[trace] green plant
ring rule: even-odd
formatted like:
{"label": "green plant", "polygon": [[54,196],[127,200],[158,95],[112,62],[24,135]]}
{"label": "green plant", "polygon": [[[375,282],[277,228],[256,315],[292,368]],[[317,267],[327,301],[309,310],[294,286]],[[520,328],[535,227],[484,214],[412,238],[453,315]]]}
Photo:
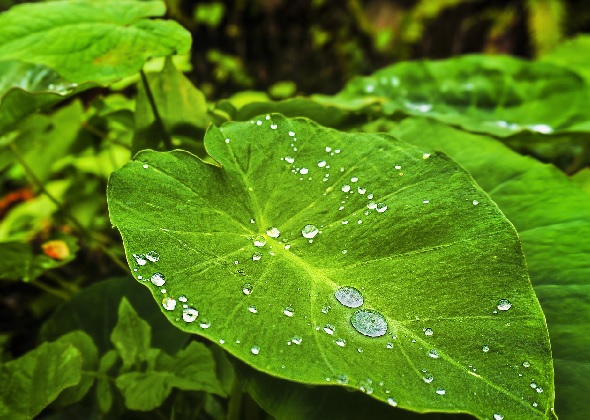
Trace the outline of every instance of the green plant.
{"label": "green plant", "polygon": [[[190,52],[190,34],[174,21],[158,19],[166,13],[163,2],[129,0],[105,4],[84,0],[19,5],[0,15],[0,221],[0,287],[19,297],[8,322],[23,310],[36,328],[3,327],[0,339],[0,418],[266,418],[456,418],[583,419],[590,406],[584,395],[590,373],[585,326],[589,323],[590,220],[587,68],[570,51],[586,47],[583,37],[565,44],[537,61],[475,55],[436,61],[403,62],[352,80],[337,94],[292,97],[296,85],[287,82],[270,90],[277,102],[260,92],[241,92],[218,102],[209,101],[175,65],[172,56]],[[194,9],[198,22],[214,29],[230,12],[219,2]],[[244,85],[251,85],[249,77],[222,52],[213,61]],[[441,8],[464,2],[438,2]],[[154,57],[162,57],[161,67],[153,66]]]}

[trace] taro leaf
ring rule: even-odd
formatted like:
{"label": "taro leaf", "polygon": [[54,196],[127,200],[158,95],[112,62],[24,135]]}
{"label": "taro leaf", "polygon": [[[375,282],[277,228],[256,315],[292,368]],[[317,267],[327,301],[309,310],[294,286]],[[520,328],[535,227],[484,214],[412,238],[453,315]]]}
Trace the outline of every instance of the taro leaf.
{"label": "taro leaf", "polygon": [[118,353],[114,350],[109,350],[100,359],[98,371],[106,375],[98,376],[96,386],[96,398],[99,409],[103,414],[109,412],[113,404],[113,394],[109,376],[109,372],[118,360]]}
{"label": "taro leaf", "polygon": [[590,68],[588,65],[590,58],[590,35],[586,34],[581,34],[572,39],[562,43],[547,54],[543,55],[541,58],[542,61],[548,62],[567,68],[576,72],[584,78],[588,82],[590,82]]}
{"label": "taro leaf", "polygon": [[0,61],[0,134],[8,132],[29,115],[58,103],[82,91],[94,86],[88,83],[80,85],[66,81],[54,71],[44,66],[16,61]]}
{"label": "taro leaf", "polygon": [[111,334],[111,339],[123,362],[123,367],[129,367],[142,361],[147,360],[148,350],[150,349],[151,335],[151,328],[149,324],[138,316],[137,313],[127,299],[123,297],[120,303],[118,311],[118,321]]}
{"label": "taro leaf", "polygon": [[116,379],[116,385],[124,396],[126,405],[129,409],[145,411],[153,410],[161,405],[174,387],[186,391],[204,391],[224,395],[221,385],[216,376],[214,359],[210,351],[202,344],[193,341],[174,357],[170,356],[159,350],[151,352],[152,356],[149,361],[149,366],[147,372],[132,372],[121,375]]}
{"label": "taro leaf", "polygon": [[110,335],[117,322],[118,307],[123,296],[130,302],[141,318],[149,323],[153,331],[159,332],[152,339],[152,346],[162,349],[170,353],[175,353],[186,345],[189,336],[172,327],[166,318],[161,313],[152,311],[153,301],[148,292],[129,277],[106,279],[84,289],[71,300],[65,303],[53,313],[43,326],[41,333],[42,338],[49,340],[54,339],[68,332],[80,329],[89,334],[93,339],[101,354],[114,347],[110,340]]}
{"label": "taro leaf", "polygon": [[317,100],[343,108],[361,109],[371,104],[381,104],[383,114],[388,115],[399,113],[424,116],[473,131],[504,137],[525,131],[545,134],[582,131],[590,131],[590,93],[581,77],[571,71],[548,63],[530,62],[507,56],[482,56],[472,55],[437,61],[402,62],[382,69],[370,76],[353,79],[336,97],[313,96]]}
{"label": "taro leaf", "polygon": [[207,112],[207,104],[204,94],[199,90],[180,72],[175,68],[172,59],[168,57],[161,72],[148,74],[147,79],[155,106],[164,127],[158,125],[146,93],[145,86],[141,83],[139,84],[135,125],[135,134],[132,148],[136,151],[147,148],[156,148],[163,136],[180,136],[196,138],[212,121]]}
{"label": "taro leaf", "polygon": [[58,342],[45,343],[21,357],[0,365],[0,418],[7,419],[31,419],[56,398],[63,389],[75,385],[80,381],[82,361],[80,353],[76,348],[69,344]]}
{"label": "taro leaf", "polygon": [[[514,224],[520,235],[532,282],[546,317],[550,334],[555,367],[556,413],[565,419],[584,419],[590,410],[590,404],[585,391],[590,388],[590,340],[587,332],[590,325],[590,232],[590,196],[562,173],[553,167],[515,153],[491,138],[467,133],[428,120],[412,119],[404,121],[393,133],[421,147],[423,151],[442,150],[463,165],[489,194]],[[531,360],[531,366],[519,380],[534,383],[543,389],[543,393],[537,395],[532,385],[528,397],[545,395],[546,387],[538,381],[539,375],[531,370],[534,366]],[[540,400],[535,399],[540,408],[547,409]]]}
{"label": "taro leaf", "polygon": [[59,338],[57,342],[69,344],[79,350],[82,360],[82,369],[83,373],[79,382],[76,386],[65,389],[58,397],[57,402],[60,406],[67,406],[79,401],[84,397],[94,383],[94,376],[90,374],[83,374],[96,371],[98,363],[98,351],[91,337],[82,331],[74,331]]}
{"label": "taro leaf", "polygon": [[17,5],[0,15],[0,60],[16,60],[48,66],[73,83],[91,81],[102,85],[138,72],[148,58],[188,52],[191,43],[190,34],[175,21],[153,20],[148,18],[165,15],[165,4],[161,1],[107,0],[98,2],[91,0],[81,0],[76,2],[66,1]]}
{"label": "taro leaf", "polygon": [[[279,377],[309,384],[343,385],[369,393],[376,399],[416,411],[468,412],[485,419],[497,413],[514,418],[542,418],[552,405],[553,372],[544,318],[529,281],[518,238],[512,226],[466,172],[443,155],[435,154],[425,160],[416,148],[385,135],[350,134],[323,128],[310,121],[273,115],[250,122],[228,124],[208,129],[204,145],[220,166],[208,165],[189,153],[145,151],[111,176],[107,192],[111,221],[121,232],[130,266],[152,292],[161,309],[178,328],[220,342],[227,351],[257,369]],[[530,396],[530,386],[516,376],[518,372],[532,373],[547,392]],[[520,365],[527,359],[534,366],[527,371]],[[541,403],[541,409],[532,408],[532,401]]]}

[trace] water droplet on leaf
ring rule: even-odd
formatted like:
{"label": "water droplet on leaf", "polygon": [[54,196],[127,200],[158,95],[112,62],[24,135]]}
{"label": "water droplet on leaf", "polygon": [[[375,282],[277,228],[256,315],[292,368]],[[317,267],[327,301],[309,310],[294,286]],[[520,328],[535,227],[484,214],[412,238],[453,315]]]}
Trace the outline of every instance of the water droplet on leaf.
{"label": "water droplet on leaf", "polygon": [[509,310],[512,306],[511,302],[509,300],[505,299],[501,299],[500,301],[499,299],[497,306],[498,310],[505,311]]}
{"label": "water droplet on leaf", "polygon": [[166,281],[164,275],[158,272],[156,273],[155,273],[151,276],[150,280],[155,286],[160,287],[164,285]]}
{"label": "water droplet on leaf", "polygon": [[315,225],[309,224],[303,228],[301,232],[303,237],[310,239],[314,238],[318,233],[319,231]]}
{"label": "water droplet on leaf", "polygon": [[351,316],[351,323],[356,330],[362,334],[371,337],[378,337],[384,335],[387,331],[388,326],[384,316],[375,311],[369,310],[358,310]]}
{"label": "water droplet on leaf", "polygon": [[175,299],[168,297],[167,297],[163,299],[162,304],[165,309],[169,311],[174,310],[177,302],[176,301]]}
{"label": "water droplet on leaf", "polygon": [[364,300],[363,296],[359,290],[353,287],[345,286],[338,289],[335,293],[335,298],[343,305],[350,308],[355,308],[359,307],[363,304]]}
{"label": "water droplet on leaf", "polygon": [[192,308],[187,308],[183,310],[183,314],[182,316],[184,321],[188,323],[191,323],[195,321],[198,316],[198,312],[196,309]]}

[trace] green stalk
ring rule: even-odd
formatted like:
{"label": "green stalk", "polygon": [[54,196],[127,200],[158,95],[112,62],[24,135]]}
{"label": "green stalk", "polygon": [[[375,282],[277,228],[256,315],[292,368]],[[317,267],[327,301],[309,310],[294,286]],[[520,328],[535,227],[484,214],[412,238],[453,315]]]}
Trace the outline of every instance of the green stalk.
{"label": "green stalk", "polygon": [[150,87],[146,76],[144,71],[140,69],[140,74],[147,98],[153,113],[155,119],[163,136],[164,145],[168,151],[173,149],[171,138],[166,130],[154,100],[153,94]]}
{"label": "green stalk", "polygon": [[239,420],[241,412],[243,389],[240,382],[235,378],[231,391],[229,400],[227,416],[227,420]]}

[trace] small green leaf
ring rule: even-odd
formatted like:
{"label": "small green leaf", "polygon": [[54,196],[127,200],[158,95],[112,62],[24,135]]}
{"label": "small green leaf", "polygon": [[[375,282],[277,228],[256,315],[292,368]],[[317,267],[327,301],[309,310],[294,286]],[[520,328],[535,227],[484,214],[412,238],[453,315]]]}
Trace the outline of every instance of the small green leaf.
{"label": "small green leaf", "polygon": [[[113,403],[113,397],[111,383],[109,379],[98,375],[96,385],[96,399],[101,413],[105,414],[109,412]],[[114,350],[110,350],[101,357],[99,364],[98,372],[108,376],[110,371],[118,360],[118,353]]]}
{"label": "small green leaf", "polygon": [[31,245],[27,243],[19,241],[12,241],[10,242],[0,242],[0,254],[3,256],[0,260],[0,279],[7,280],[17,280],[25,278],[29,271],[33,259],[33,255]]}
{"label": "small green leaf", "polygon": [[52,343],[45,343],[21,357],[0,365],[0,418],[21,419],[31,419],[55,399],[64,389],[78,384],[81,378],[82,359],[79,351],[70,344],[54,342]]}
{"label": "small green leaf", "polygon": [[[128,260],[136,277],[151,290],[162,311],[179,328],[220,343],[225,350],[264,373],[309,384],[343,386],[363,390],[386,404],[393,400],[401,407],[416,411],[462,411],[487,419],[495,413],[518,418],[543,417],[531,404],[534,398],[545,407],[552,407],[553,372],[544,317],[531,287],[516,231],[466,172],[442,154],[423,155],[419,149],[385,135],[351,134],[326,129],[307,120],[271,115],[242,123],[230,123],[208,129],[204,144],[219,166],[204,163],[190,153],[145,151],[111,176],[107,193],[111,220],[122,234]],[[522,372],[533,372],[546,393],[531,396],[529,384],[517,377]],[[522,360],[533,362],[533,370],[523,371]]]}
{"label": "small green leaf", "polygon": [[61,343],[70,344],[78,350],[82,358],[82,369],[83,373],[79,382],[76,386],[65,389],[59,396],[57,400],[58,404],[62,406],[70,405],[81,400],[86,394],[94,383],[94,377],[85,373],[89,373],[96,370],[98,362],[98,351],[91,337],[82,331],[75,331],[61,337],[56,341]]}
{"label": "small green leaf", "polygon": [[427,117],[472,131],[505,137],[522,132],[549,134],[583,131],[590,132],[590,110],[587,105],[590,100],[590,92],[581,78],[571,71],[548,63],[530,62],[508,56],[487,56],[469,55],[437,61],[402,62],[379,70],[370,76],[354,78],[339,94],[333,97],[316,95],[311,98],[343,109],[360,110],[373,105],[380,105],[380,113],[390,116],[397,113]]}
{"label": "small green leaf", "polygon": [[148,350],[150,349],[151,333],[151,328],[149,324],[139,317],[127,299],[123,297],[120,303],[118,313],[118,322],[111,334],[111,340],[123,361],[124,369],[147,359]]}
{"label": "small green leaf", "polygon": [[89,81],[105,84],[138,72],[148,58],[188,52],[191,43],[190,34],[176,22],[167,20],[150,20],[149,18],[165,15],[165,4],[161,1],[107,0],[99,2],[89,0],[65,1],[17,5],[0,15],[0,60],[19,60],[25,62],[46,65],[74,84]]}
{"label": "small green leaf", "polygon": [[129,409],[145,411],[153,410],[161,405],[174,387],[186,391],[203,391],[225,395],[216,376],[214,359],[210,351],[201,343],[191,342],[187,348],[178,353],[174,358],[160,351],[156,352],[150,367],[147,372],[130,372],[119,376],[116,381],[116,385],[125,397],[125,404]]}
{"label": "small green leaf", "polygon": [[[109,335],[117,323],[117,315],[120,304],[121,297],[125,297],[132,305],[142,319],[148,322],[153,331],[159,331],[156,335],[152,337],[152,346],[173,354],[183,348],[187,343],[189,335],[178,330],[171,325],[161,312],[153,310],[153,299],[147,290],[129,277],[121,277],[102,280],[84,289],[69,301],[65,303],[53,313],[43,326],[40,336],[47,340],[53,340],[70,331],[83,330],[92,337],[101,354],[106,352],[113,347]],[[91,312],[87,308],[92,308]]]}

